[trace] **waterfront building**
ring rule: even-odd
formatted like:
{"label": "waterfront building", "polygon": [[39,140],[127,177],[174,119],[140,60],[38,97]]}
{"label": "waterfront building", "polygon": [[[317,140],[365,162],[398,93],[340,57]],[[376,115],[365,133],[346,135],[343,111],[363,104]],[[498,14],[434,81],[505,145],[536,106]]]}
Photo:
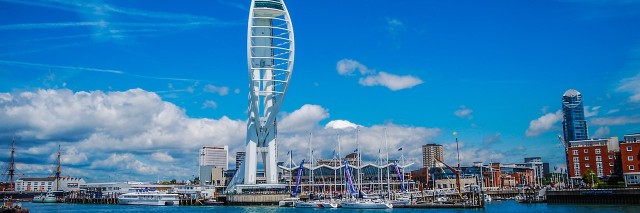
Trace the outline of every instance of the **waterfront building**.
{"label": "waterfront building", "polygon": [[[203,147],[200,149],[199,170],[199,175],[200,185],[211,185],[216,183],[216,180],[212,180],[214,176],[221,176],[222,172],[223,171],[228,169],[228,146],[221,147]],[[226,182],[222,179],[217,179],[218,182]]]}
{"label": "waterfront building", "polygon": [[633,185],[640,185],[640,133],[624,135],[624,139],[620,145],[620,151],[623,175],[626,186]]}
{"label": "waterfront building", "polygon": [[569,176],[574,180],[582,179],[582,175],[588,170],[592,171],[600,178],[607,176],[615,175],[616,171],[615,166],[617,157],[620,150],[619,142],[617,137],[612,137],[607,139],[594,139],[571,141],[569,143],[568,154],[569,170]]}
{"label": "waterfront building", "polygon": [[86,193],[100,193],[104,195],[117,195],[127,193],[132,186],[132,184],[128,182],[105,182],[103,183],[88,183],[80,184],[80,190],[84,191]]}
{"label": "waterfront building", "polygon": [[[389,190],[394,191],[401,191],[402,180],[396,171],[393,163],[384,164],[360,162],[356,153],[352,153],[341,159],[324,159],[316,160],[317,164],[313,165],[304,163],[300,180],[300,193],[304,194],[315,193],[334,194],[347,191],[344,173],[344,160],[348,162],[352,179],[357,189],[359,185],[362,190],[368,193],[371,192],[385,191]],[[286,188],[290,190],[295,188],[296,177],[299,166],[290,168],[280,164],[279,168],[283,170],[282,174],[292,173],[294,176],[292,181],[285,178],[280,178],[280,182],[287,184]],[[398,164],[398,170],[403,177],[405,185],[405,190],[416,189],[416,184],[411,179],[410,173],[403,173],[402,170],[414,164],[412,162],[405,165]],[[356,183],[359,175],[363,183]],[[390,160],[390,162],[395,162],[395,160]],[[313,170],[313,176],[310,175]]]}
{"label": "waterfront building", "polygon": [[[71,191],[78,191],[80,190],[79,186],[85,183],[85,180],[81,178],[61,177],[57,182],[55,177],[47,177],[41,178],[37,177],[35,178],[21,178],[16,181],[16,191],[27,192],[45,192],[50,191],[61,190],[66,192]],[[59,186],[55,185],[59,182]]]}
{"label": "waterfront building", "polygon": [[[228,185],[227,190],[239,193],[246,191],[260,191],[278,189],[282,189],[286,186],[278,182],[277,149],[277,116],[286,94],[290,78],[293,72],[295,42],[293,26],[286,6],[283,0],[252,0],[249,12],[247,36],[247,55],[249,83],[249,97],[247,127],[245,144],[245,159]],[[260,159],[265,171],[265,183],[258,183],[258,159]]]}
{"label": "waterfront building", "polygon": [[519,167],[529,168],[533,169],[534,173],[535,182],[535,186],[541,186],[543,181],[546,174],[549,174],[549,164],[542,161],[541,157],[526,157],[528,158],[524,158],[524,163],[520,164],[515,164]]}
{"label": "waterfront building", "polygon": [[441,161],[439,162],[444,162],[444,155],[443,146],[439,144],[426,144],[422,146],[423,162],[423,167],[426,168],[433,167],[437,166],[438,162],[437,160]]}
{"label": "waterfront building", "polygon": [[585,140],[589,138],[587,125],[584,113],[584,109],[583,104],[581,93],[573,89],[569,89],[563,94],[562,98],[562,102],[563,122],[562,121],[564,136],[564,141],[568,142],[570,141]]}

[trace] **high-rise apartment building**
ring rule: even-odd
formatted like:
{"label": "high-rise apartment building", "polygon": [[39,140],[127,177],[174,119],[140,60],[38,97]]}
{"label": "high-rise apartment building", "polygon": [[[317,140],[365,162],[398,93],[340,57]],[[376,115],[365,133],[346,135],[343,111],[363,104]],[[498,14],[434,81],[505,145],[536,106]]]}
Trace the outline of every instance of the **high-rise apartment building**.
{"label": "high-rise apartment building", "polygon": [[225,170],[229,169],[228,168],[228,146],[225,146],[221,147],[203,147],[200,151],[200,166],[213,166],[217,168],[222,168]]}
{"label": "high-rise apartment building", "polygon": [[563,123],[564,140],[567,144],[572,141],[585,140],[589,139],[587,125],[584,113],[584,110],[581,93],[573,89],[569,89],[563,94],[562,101]]}
{"label": "high-rise apartment building", "polygon": [[443,146],[439,144],[426,144],[422,146],[423,160],[423,167],[425,168],[434,167],[438,163],[436,160],[444,161],[444,157]]}

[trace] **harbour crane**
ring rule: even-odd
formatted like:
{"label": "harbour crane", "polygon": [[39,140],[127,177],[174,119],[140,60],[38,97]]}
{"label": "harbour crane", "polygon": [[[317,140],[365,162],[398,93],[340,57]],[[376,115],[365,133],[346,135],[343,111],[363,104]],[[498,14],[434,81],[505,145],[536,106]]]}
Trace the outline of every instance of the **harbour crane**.
{"label": "harbour crane", "polygon": [[461,200],[463,197],[461,192],[460,176],[460,172],[459,170],[452,167],[442,161],[437,158],[435,158],[435,160],[441,163],[447,167],[449,169],[455,173],[456,177],[456,183],[458,191],[458,194]]}

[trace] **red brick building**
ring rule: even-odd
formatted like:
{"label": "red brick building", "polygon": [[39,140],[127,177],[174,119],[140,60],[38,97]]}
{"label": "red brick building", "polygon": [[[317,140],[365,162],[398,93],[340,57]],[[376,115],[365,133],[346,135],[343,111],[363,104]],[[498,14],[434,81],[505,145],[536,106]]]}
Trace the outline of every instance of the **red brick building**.
{"label": "red brick building", "polygon": [[594,139],[574,141],[570,141],[570,147],[568,148],[569,174],[572,179],[582,179],[582,175],[588,170],[592,171],[600,178],[607,176],[615,175],[616,173],[615,165],[620,147],[619,146],[618,137],[612,137],[608,139]]}
{"label": "red brick building", "polygon": [[622,170],[624,177],[625,183],[628,187],[628,185],[640,185],[640,133],[625,135],[624,140],[620,145],[620,150],[622,166]]}

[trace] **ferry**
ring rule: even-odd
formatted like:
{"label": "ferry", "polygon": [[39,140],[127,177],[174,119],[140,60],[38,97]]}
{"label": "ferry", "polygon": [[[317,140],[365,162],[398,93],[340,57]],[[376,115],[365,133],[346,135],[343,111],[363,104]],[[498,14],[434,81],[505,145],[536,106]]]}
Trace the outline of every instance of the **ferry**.
{"label": "ferry", "polygon": [[130,192],[118,196],[118,203],[122,205],[143,205],[164,206],[179,205],[179,194],[174,194],[162,193],[155,190],[143,189],[130,189]]}

